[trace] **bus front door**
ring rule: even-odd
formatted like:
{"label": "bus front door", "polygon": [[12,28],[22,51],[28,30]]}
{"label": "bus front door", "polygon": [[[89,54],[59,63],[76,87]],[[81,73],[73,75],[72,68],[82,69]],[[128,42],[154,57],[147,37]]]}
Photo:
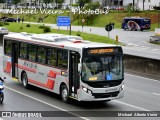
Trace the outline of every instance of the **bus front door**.
{"label": "bus front door", "polygon": [[19,54],[18,49],[18,44],[17,43],[13,43],[12,46],[12,77],[14,78],[18,78],[18,52]]}
{"label": "bus front door", "polygon": [[68,62],[70,62],[69,66],[70,64],[69,75],[69,93],[71,97],[77,98],[77,89],[79,89],[79,82],[80,82],[79,78],[80,80],[78,70],[78,65],[80,57],[79,53],[75,52],[76,51],[71,51],[70,54],[70,61]]}

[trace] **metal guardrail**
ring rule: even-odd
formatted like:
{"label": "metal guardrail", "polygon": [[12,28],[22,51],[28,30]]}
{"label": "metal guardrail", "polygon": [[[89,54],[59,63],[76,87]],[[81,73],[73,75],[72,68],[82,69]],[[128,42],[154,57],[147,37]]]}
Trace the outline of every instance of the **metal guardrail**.
{"label": "metal guardrail", "polygon": [[160,43],[160,36],[150,36],[150,42],[153,43]]}

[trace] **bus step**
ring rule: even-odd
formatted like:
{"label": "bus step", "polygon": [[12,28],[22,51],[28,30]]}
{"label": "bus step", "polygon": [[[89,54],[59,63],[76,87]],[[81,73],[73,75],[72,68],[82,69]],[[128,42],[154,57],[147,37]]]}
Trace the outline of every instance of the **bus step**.
{"label": "bus step", "polygon": [[71,98],[76,100],[76,98],[72,96],[68,96]]}
{"label": "bus step", "polygon": [[20,81],[16,78],[11,78],[15,81]]}

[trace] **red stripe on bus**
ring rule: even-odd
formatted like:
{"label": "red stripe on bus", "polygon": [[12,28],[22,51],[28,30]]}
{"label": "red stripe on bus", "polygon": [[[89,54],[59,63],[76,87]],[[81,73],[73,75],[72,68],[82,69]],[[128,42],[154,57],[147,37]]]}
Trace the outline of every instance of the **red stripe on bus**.
{"label": "red stripe on bus", "polygon": [[32,83],[40,86],[43,87],[50,89],[52,89],[53,91],[54,87],[55,81],[48,79],[47,84],[42,83],[31,79],[28,79],[28,81]]}
{"label": "red stripe on bus", "polygon": [[9,62],[7,62],[6,69],[5,67],[4,72],[10,73],[11,71],[11,63]]}
{"label": "red stripe on bus", "polygon": [[57,75],[61,75],[61,73],[54,71],[50,70],[47,76],[52,78],[56,78]]}
{"label": "red stripe on bus", "polygon": [[36,70],[35,69],[26,67],[27,66],[18,65],[18,68],[26,70],[31,72],[36,73]]}
{"label": "red stripe on bus", "polygon": [[28,81],[34,84],[44,87],[46,87],[46,84],[41,83],[37,81],[30,79],[28,79]]}

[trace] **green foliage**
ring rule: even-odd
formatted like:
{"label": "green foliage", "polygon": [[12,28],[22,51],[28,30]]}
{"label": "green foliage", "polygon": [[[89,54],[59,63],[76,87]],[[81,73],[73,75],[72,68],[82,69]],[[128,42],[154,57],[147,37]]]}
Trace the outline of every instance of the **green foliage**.
{"label": "green foliage", "polygon": [[50,27],[46,26],[45,27],[43,31],[44,33],[51,32],[51,31]]}
{"label": "green foliage", "polygon": [[44,25],[40,25],[39,27],[40,29],[44,29],[46,27]]}
{"label": "green foliage", "polygon": [[75,34],[78,36],[81,36],[81,32],[78,30],[79,31]]}
{"label": "green foliage", "polygon": [[22,28],[24,27],[20,26],[20,30],[24,29]]}
{"label": "green foliage", "polygon": [[14,4],[17,4],[21,2],[21,0],[12,0],[13,5]]}
{"label": "green foliage", "polygon": [[4,25],[9,25],[9,23],[8,22],[4,22]]}
{"label": "green foliage", "polygon": [[100,7],[100,3],[98,2],[92,2],[94,3],[89,3],[85,4],[84,9],[88,10],[89,9],[94,10],[99,8]]}
{"label": "green foliage", "polygon": [[4,24],[4,22],[0,21],[0,26],[3,26]]}
{"label": "green foliage", "polygon": [[30,27],[30,24],[27,24],[26,27]]}

